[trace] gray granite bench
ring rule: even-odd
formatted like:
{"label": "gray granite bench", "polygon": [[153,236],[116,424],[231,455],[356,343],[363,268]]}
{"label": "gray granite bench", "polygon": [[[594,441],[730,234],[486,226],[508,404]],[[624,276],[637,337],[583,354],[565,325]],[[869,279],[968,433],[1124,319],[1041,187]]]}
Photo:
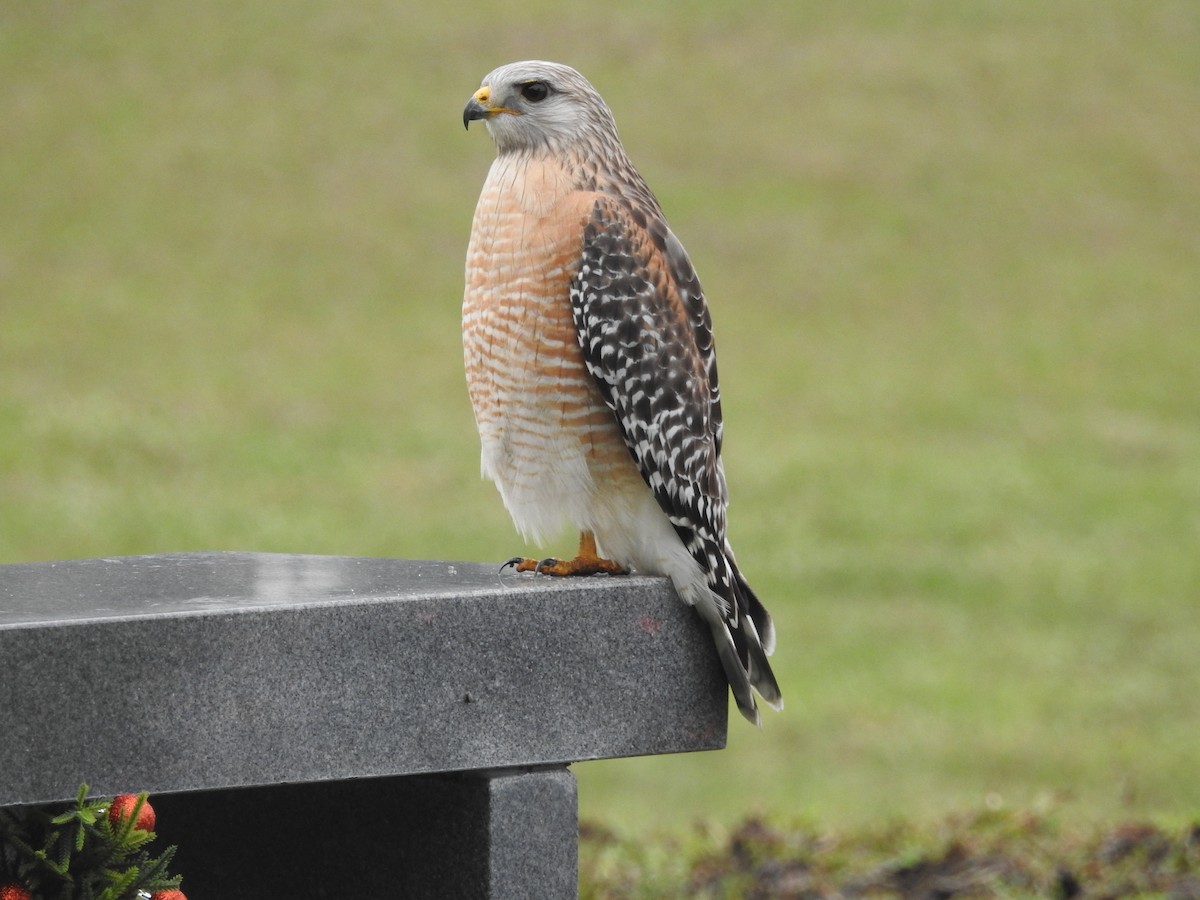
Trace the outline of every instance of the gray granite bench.
{"label": "gray granite bench", "polygon": [[297,898],[574,898],[577,890],[577,805],[573,761],[721,748],[726,736],[726,688],[706,630],[664,579],[633,577],[558,580],[501,574],[497,565],[222,552],[0,565],[0,807],[67,801],[85,781],[96,796],[147,790],[158,814],[160,842],[180,845],[175,864],[190,900]]}

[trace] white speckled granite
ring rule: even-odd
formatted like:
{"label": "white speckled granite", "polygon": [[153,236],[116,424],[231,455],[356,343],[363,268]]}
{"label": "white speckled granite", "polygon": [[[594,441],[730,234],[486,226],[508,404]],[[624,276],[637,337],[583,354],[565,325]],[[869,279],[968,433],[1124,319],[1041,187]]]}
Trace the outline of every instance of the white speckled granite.
{"label": "white speckled granite", "polygon": [[219,552],[3,565],[0,575],[0,806],[70,799],[84,780],[100,795],[132,790],[175,791],[563,763],[590,759],[720,748],[726,739],[726,689],[705,628],[664,579],[601,576],[570,580],[499,573],[499,565]]}

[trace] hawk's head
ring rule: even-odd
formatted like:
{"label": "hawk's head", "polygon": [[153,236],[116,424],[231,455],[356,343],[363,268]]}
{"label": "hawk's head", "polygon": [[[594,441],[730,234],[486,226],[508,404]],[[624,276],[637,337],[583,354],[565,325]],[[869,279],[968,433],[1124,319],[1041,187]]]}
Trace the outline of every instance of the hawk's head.
{"label": "hawk's head", "polygon": [[464,109],[464,127],[474,120],[483,119],[499,152],[551,149],[562,150],[581,140],[599,140],[604,143],[616,141],[616,129],[612,114],[598,93],[582,75],[568,66],[544,61],[522,61],[501,66],[487,75]]}

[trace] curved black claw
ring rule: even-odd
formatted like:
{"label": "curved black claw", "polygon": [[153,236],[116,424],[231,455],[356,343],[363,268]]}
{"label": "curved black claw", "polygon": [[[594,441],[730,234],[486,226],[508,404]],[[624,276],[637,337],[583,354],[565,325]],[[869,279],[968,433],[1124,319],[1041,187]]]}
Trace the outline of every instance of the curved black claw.
{"label": "curved black claw", "polygon": [[560,561],[557,558],[549,557],[539,561],[534,570],[535,574],[542,574],[545,568],[558,565]]}
{"label": "curved black claw", "polygon": [[499,571],[502,573],[510,567],[515,567],[523,561],[524,557],[518,556],[514,556],[506,561],[502,564]]}

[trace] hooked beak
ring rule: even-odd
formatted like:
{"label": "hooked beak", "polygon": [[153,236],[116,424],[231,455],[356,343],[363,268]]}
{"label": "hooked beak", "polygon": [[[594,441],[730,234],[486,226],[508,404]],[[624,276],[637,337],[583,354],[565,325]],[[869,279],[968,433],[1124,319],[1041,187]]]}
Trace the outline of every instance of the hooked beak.
{"label": "hooked beak", "polygon": [[505,107],[492,105],[490,87],[485,85],[477,90],[464,108],[463,117],[464,128],[468,128],[471,121],[490,118],[500,113],[516,114],[516,111]]}

